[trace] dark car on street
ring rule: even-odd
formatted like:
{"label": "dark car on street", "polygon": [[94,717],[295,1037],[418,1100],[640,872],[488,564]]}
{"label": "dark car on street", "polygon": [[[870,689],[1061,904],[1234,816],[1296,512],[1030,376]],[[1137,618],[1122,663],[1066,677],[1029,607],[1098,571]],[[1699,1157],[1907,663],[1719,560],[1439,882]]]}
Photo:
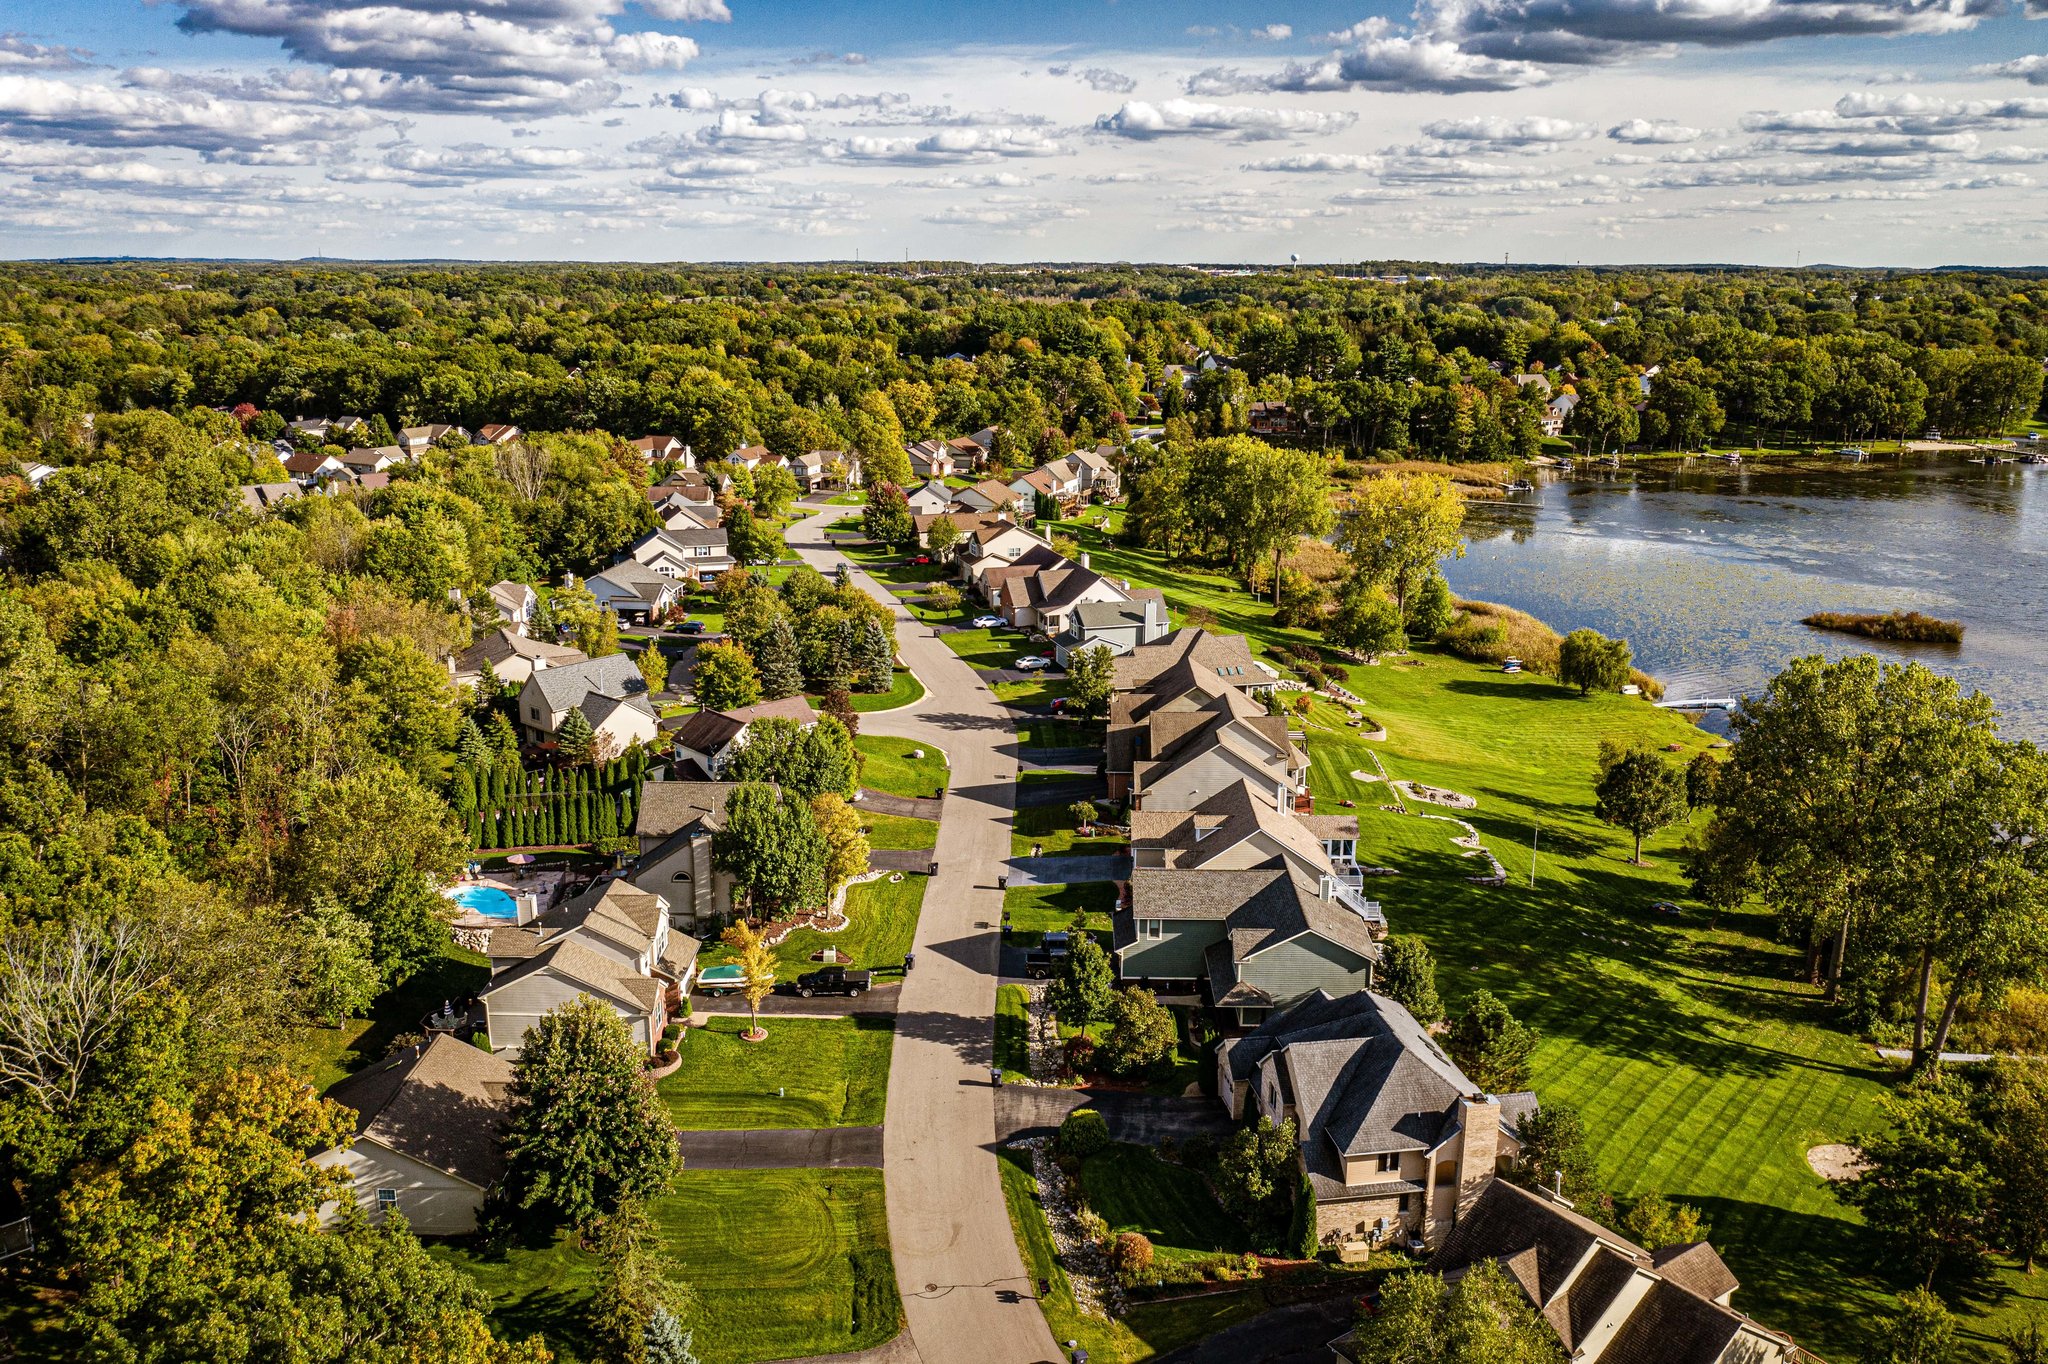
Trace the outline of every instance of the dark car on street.
{"label": "dark car on street", "polygon": [[819,994],[839,994],[855,998],[871,988],[871,971],[834,966],[801,975],[796,982],[796,992],[800,997],[809,998]]}

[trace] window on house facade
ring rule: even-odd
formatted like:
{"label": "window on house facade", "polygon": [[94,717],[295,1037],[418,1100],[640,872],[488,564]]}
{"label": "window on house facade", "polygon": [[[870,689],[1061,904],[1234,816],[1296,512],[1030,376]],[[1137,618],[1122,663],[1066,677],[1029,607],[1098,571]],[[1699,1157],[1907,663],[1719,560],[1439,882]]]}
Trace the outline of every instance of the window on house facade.
{"label": "window on house facade", "polygon": [[1378,1159],[1378,1170],[1383,1173],[1392,1173],[1399,1171],[1400,1158],[1398,1153],[1382,1153]]}
{"label": "window on house facade", "polygon": [[1400,1213],[1405,1214],[1409,1212],[1411,1208],[1411,1195],[1404,1193],[1399,1197],[1398,1210]]}
{"label": "window on house facade", "polygon": [[398,1190],[391,1188],[379,1188],[376,1192],[376,1201],[380,1211],[395,1207],[398,1200]]}
{"label": "window on house facade", "polygon": [[671,878],[672,882],[690,882],[692,878],[688,871],[680,871],[673,873]]}
{"label": "window on house facade", "polygon": [[1141,936],[1147,939],[1158,940],[1163,937],[1163,919],[1152,918],[1140,920]]}
{"label": "window on house facade", "polygon": [[537,720],[541,718],[542,712],[538,707],[530,707],[529,712],[530,718]]}

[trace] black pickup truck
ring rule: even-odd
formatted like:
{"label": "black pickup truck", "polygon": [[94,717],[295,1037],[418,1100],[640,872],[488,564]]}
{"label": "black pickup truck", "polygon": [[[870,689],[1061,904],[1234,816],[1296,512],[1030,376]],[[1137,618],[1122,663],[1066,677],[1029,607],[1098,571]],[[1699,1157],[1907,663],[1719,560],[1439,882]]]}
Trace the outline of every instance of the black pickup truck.
{"label": "black pickup truck", "polygon": [[1026,974],[1033,979],[1048,979],[1063,968],[1071,952],[1071,935],[1065,931],[1052,931],[1044,934],[1039,947],[1027,950],[1025,958]]}
{"label": "black pickup truck", "polygon": [[818,994],[840,994],[856,998],[871,987],[871,971],[833,966],[801,975],[796,982],[796,992],[800,997],[809,998]]}

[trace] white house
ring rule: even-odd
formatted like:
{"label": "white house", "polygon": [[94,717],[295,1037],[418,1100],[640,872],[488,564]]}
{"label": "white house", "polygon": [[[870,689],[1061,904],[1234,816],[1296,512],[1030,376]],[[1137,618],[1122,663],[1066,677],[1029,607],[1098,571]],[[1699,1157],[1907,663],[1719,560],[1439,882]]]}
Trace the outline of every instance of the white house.
{"label": "white house", "polygon": [[[508,1060],[442,1032],[336,1084],[327,1097],[356,1113],[354,1142],[316,1155],[313,1163],[347,1172],[356,1202],[374,1217],[395,1211],[403,1215],[414,1231],[430,1235],[460,1235],[475,1231],[484,1199],[505,1173],[500,1131],[508,1114],[513,1070]],[[319,1220],[329,1224],[341,1214],[339,1201],[322,1205]]]}
{"label": "white house", "polygon": [[675,529],[651,532],[633,545],[628,552],[631,559],[664,576],[686,582],[709,583],[734,566],[735,561],[729,553],[729,534],[721,528],[679,526]]}
{"label": "white house", "polygon": [[587,661],[587,657],[579,650],[526,636],[508,627],[488,632],[450,661],[454,683],[459,686],[474,685],[481,677],[486,661],[501,683],[520,686],[537,671]]}
{"label": "white house", "polygon": [[406,452],[395,446],[361,447],[350,449],[342,458],[342,463],[350,473],[358,475],[384,472],[407,459]]}
{"label": "white house", "polygon": [[645,621],[665,614],[684,594],[686,589],[680,579],[633,559],[625,559],[607,569],[586,579],[584,585],[599,605],[614,611],[623,619]]}
{"label": "white house", "polygon": [[667,899],[619,878],[598,883],[568,904],[523,925],[493,928],[487,950],[493,965],[492,981],[479,997],[493,1050],[518,1053],[529,1028],[549,1011],[584,994],[616,1009],[640,1045],[651,1052],[668,1020],[670,992],[681,998],[694,974],[698,943],[684,934],[671,932]]}
{"label": "white house", "polygon": [[488,590],[489,596],[502,618],[519,634],[524,635],[538,604],[537,594],[529,584],[506,580],[493,584]]}
{"label": "white house", "polygon": [[658,723],[646,684],[632,658],[622,653],[534,671],[522,686],[517,701],[520,725],[535,742],[552,742],[572,709],[580,708],[596,733],[601,748],[614,748],[622,752],[633,743],[652,744],[658,736]]}
{"label": "white house", "polygon": [[955,459],[952,451],[946,443],[935,440],[924,440],[905,447],[913,475],[932,480],[942,480],[955,473]]}
{"label": "white house", "polygon": [[663,435],[648,435],[631,441],[630,445],[650,464],[662,460],[677,460],[685,467],[691,467],[695,461],[690,447],[673,436]]}
{"label": "white house", "polygon": [[913,515],[931,515],[950,510],[953,505],[953,490],[936,479],[923,484],[906,494],[906,500]]}
{"label": "white house", "polygon": [[728,762],[745,746],[753,724],[770,718],[790,721],[805,731],[815,727],[818,715],[802,697],[791,697],[727,711],[703,711],[685,717],[669,734],[678,773],[685,780],[721,781]]}

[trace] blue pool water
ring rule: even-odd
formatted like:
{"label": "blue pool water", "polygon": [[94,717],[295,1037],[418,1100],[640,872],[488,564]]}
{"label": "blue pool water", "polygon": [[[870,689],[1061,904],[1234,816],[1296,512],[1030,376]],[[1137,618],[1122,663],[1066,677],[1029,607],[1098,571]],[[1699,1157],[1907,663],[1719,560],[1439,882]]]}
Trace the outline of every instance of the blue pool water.
{"label": "blue pool water", "polygon": [[513,897],[502,889],[486,886],[470,886],[454,890],[448,893],[466,912],[488,918],[514,921],[517,917],[517,906]]}

